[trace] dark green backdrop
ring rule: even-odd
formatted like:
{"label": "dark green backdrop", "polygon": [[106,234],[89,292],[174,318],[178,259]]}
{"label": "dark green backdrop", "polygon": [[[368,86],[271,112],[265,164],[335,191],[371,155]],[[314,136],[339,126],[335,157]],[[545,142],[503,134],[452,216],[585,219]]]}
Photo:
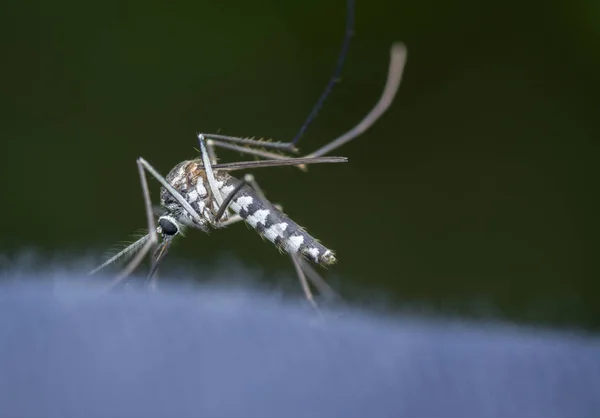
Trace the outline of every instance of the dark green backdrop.
{"label": "dark green backdrop", "polygon": [[[300,145],[309,152],[354,125],[375,103],[386,77],[389,45],[398,39],[407,43],[409,54],[404,80],[393,108],[365,136],[335,152],[350,158],[348,165],[314,166],[307,175],[292,168],[265,169],[255,173],[271,199],[284,205],[287,213],[338,253],[340,263],[325,274],[354,302],[382,297],[397,307],[431,305],[449,313],[506,315],[515,320],[598,327],[600,323],[597,260],[600,55],[600,9],[596,2],[366,1],[357,0],[355,34],[342,79]],[[333,67],[344,30],[345,1],[121,1],[83,2],[67,0],[37,2],[12,0],[3,3],[0,19],[2,40],[1,151],[2,190],[0,251],[11,257],[31,247],[48,254],[99,254],[146,224],[134,158],[142,155],[165,174],[178,161],[196,156],[196,131],[290,140],[325,86]],[[269,274],[291,271],[288,259],[241,225],[206,236],[192,231],[172,250],[180,259],[202,267],[226,253],[240,258],[247,266]],[[238,160],[237,154],[223,153],[222,160]]]}

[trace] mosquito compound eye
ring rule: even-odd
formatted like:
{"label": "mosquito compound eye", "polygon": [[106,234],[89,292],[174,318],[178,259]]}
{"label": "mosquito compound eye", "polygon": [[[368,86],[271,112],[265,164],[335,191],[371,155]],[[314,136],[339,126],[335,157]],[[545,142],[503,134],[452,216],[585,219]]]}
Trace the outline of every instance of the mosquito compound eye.
{"label": "mosquito compound eye", "polygon": [[175,235],[179,232],[179,228],[176,223],[175,223],[170,219],[166,217],[161,217],[158,222],[160,227],[163,234],[171,236]]}

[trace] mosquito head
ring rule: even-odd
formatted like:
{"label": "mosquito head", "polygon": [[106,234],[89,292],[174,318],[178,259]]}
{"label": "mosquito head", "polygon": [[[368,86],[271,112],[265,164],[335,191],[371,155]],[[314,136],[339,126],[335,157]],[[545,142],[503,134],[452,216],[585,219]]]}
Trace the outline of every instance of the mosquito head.
{"label": "mosquito head", "polygon": [[164,215],[159,217],[158,221],[159,233],[163,235],[163,237],[173,237],[181,232],[181,228],[179,222],[173,217],[169,215]]}

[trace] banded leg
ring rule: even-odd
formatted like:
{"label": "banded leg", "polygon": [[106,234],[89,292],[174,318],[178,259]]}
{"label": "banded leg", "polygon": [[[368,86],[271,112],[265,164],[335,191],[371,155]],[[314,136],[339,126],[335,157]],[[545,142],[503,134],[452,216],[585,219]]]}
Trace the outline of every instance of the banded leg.
{"label": "banded leg", "polygon": [[[381,96],[376,104],[358,124],[348,131],[317,150],[307,155],[307,157],[315,157],[322,156],[336,149],[359,136],[371,127],[389,108],[398,90],[402,77],[407,55],[406,48],[403,43],[393,43],[390,52],[390,60],[387,79]],[[293,153],[297,152],[294,141],[286,142],[273,142],[215,134],[200,134],[210,143],[210,147],[219,147],[263,158],[274,159],[285,159],[290,157],[288,156],[255,148],[264,148]]]}

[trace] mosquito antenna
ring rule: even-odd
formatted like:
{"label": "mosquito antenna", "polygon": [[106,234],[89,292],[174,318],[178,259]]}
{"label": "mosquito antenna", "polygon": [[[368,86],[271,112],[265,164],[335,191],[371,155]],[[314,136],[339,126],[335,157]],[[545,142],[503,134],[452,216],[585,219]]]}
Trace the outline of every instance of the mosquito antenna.
{"label": "mosquito antenna", "polygon": [[119,260],[124,257],[127,259],[131,257],[139,251],[150,238],[150,234],[147,234],[142,237],[122,250],[88,273],[88,275],[92,275],[107,267],[108,266],[113,264]]}
{"label": "mosquito antenna", "polygon": [[346,23],[345,34],[334,71],[325,89],[321,95],[302,126],[291,142],[291,146],[297,144],[308,127],[316,117],[327,97],[339,80],[346,58],[349,48],[354,26],[355,0],[347,0]]}

